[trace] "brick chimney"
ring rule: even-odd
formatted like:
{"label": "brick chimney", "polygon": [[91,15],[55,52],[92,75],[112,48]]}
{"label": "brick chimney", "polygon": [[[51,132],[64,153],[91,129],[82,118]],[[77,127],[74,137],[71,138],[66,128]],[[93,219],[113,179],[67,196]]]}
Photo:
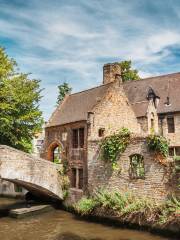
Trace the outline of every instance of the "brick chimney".
{"label": "brick chimney", "polygon": [[120,63],[114,62],[116,63],[109,63],[104,65],[103,68],[103,84],[107,84],[108,83],[113,82],[118,79],[119,81],[121,78],[121,68],[119,64]]}

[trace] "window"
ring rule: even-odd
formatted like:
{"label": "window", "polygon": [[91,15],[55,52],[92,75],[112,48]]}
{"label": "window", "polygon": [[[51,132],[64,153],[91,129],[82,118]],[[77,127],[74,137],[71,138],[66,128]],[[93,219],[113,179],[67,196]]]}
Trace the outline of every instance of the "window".
{"label": "window", "polygon": [[138,154],[135,154],[130,156],[130,177],[134,179],[138,179],[139,178],[143,179],[145,175],[144,163],[144,159],[142,155]]}
{"label": "window", "polygon": [[81,168],[72,168],[71,170],[72,174],[71,175],[71,186],[72,188],[83,189],[83,169]]}
{"label": "window", "polygon": [[169,156],[174,156],[174,147],[170,147],[169,150]]}
{"label": "window", "polygon": [[21,187],[18,185],[14,184],[14,188],[15,192],[21,193],[22,191],[22,187]]}
{"label": "window", "polygon": [[180,156],[180,147],[176,146],[178,147],[170,147],[169,150],[169,156],[173,156],[171,157],[176,156]]}
{"label": "window", "polygon": [[72,137],[73,145],[72,143],[73,147],[74,148],[83,148],[84,146],[84,128],[80,128],[78,129],[73,129],[73,139]]}
{"label": "window", "polygon": [[57,163],[61,163],[62,157],[62,148],[60,146],[56,146],[53,151],[53,162],[59,164]]}
{"label": "window", "polygon": [[154,130],[154,119],[151,119],[151,130]]}
{"label": "window", "polygon": [[168,133],[174,133],[175,131],[174,118],[175,117],[167,117],[167,123],[168,129]]}
{"label": "window", "polygon": [[83,187],[83,169],[79,169],[79,188],[82,189]]}
{"label": "window", "polygon": [[180,156],[180,147],[175,147],[176,156]]}
{"label": "window", "polygon": [[62,135],[62,141],[66,141],[67,139],[67,132],[63,132]]}
{"label": "window", "polygon": [[3,184],[2,187],[2,192],[6,192],[7,188],[7,185]]}
{"label": "window", "polygon": [[103,137],[105,132],[105,128],[100,128],[98,131],[98,135],[99,137]]}
{"label": "window", "polygon": [[76,169],[74,168],[70,169],[72,170],[71,181],[71,185],[74,189],[76,186]]}

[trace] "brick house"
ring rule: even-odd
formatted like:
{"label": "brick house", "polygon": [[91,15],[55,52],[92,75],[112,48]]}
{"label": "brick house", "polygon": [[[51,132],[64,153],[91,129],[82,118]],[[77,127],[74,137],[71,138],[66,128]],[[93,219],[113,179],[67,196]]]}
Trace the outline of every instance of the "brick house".
{"label": "brick house", "polygon": [[[132,191],[134,194],[148,196],[160,200],[164,199],[168,194],[172,192],[172,187],[168,183],[168,178],[165,167],[154,161],[154,155],[148,151],[145,138],[152,130],[164,136],[170,140],[170,155],[180,155],[180,103],[179,99],[180,91],[180,73],[171,74],[123,83],[121,77],[121,70],[119,63],[105,64],[103,70],[103,85],[80,92],[68,95],[53,113],[46,126],[45,133],[44,151],[42,157],[53,162],[57,154],[67,160],[69,168],[68,174],[71,181],[71,195],[75,200],[86,191],[90,191],[100,186],[104,186],[110,189],[117,189],[121,191]],[[103,137],[108,136],[117,131],[123,127],[128,128],[136,137],[120,157],[118,163],[122,171],[118,173],[112,171],[103,161],[99,159],[99,143]],[[138,155],[142,157],[145,174],[144,178],[131,178],[129,172],[131,165],[131,156]]]}

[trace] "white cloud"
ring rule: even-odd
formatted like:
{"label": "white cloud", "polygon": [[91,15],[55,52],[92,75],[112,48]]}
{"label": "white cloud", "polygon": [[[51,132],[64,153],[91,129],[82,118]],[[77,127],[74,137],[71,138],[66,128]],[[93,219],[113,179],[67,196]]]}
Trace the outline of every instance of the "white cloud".
{"label": "white cloud", "polygon": [[[142,2],[137,0],[130,3],[122,1],[113,0],[111,5],[108,1],[79,1],[75,4],[70,1],[56,1],[52,4],[51,0],[37,1],[31,0],[28,6],[22,9],[15,6],[6,4],[0,5],[0,40],[2,36],[16,42],[11,45],[11,51],[7,49],[15,57],[22,68],[28,72],[32,72],[33,76],[41,78],[43,87],[48,87],[49,91],[46,91],[46,98],[51,99],[51,104],[57,100],[53,98],[56,86],[62,78],[64,71],[68,72],[68,80],[75,90],[89,87],[100,83],[102,76],[102,67],[103,63],[125,59],[131,59],[134,61],[136,68],[140,67],[140,76],[146,77],[160,71],[149,72],[149,67],[159,63],[171,54],[169,47],[180,44],[180,32],[178,28],[172,28],[157,19],[144,16],[138,8],[142,7]],[[41,105],[47,116],[52,111],[51,107],[45,107],[47,102],[45,97]]]}

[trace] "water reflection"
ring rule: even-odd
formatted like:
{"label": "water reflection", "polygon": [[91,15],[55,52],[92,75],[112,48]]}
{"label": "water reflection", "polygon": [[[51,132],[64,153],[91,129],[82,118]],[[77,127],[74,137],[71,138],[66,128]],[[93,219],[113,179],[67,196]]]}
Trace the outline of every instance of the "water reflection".
{"label": "water reflection", "polygon": [[104,240],[101,238],[87,238],[81,237],[77,235],[70,232],[65,232],[67,233],[63,233],[56,237],[55,240]]}
{"label": "water reflection", "polygon": [[[125,229],[121,229],[117,228],[109,227],[103,225],[90,222],[83,221],[78,219],[73,215],[67,212],[59,210],[55,210],[50,212],[35,216],[22,219],[13,219],[8,217],[4,217],[0,218],[0,240],[166,240],[168,239],[159,236],[155,236],[149,233]],[[0,198],[0,210],[3,205],[7,207],[8,203],[5,199],[1,200]],[[14,204],[14,201],[10,201],[9,204]]]}

